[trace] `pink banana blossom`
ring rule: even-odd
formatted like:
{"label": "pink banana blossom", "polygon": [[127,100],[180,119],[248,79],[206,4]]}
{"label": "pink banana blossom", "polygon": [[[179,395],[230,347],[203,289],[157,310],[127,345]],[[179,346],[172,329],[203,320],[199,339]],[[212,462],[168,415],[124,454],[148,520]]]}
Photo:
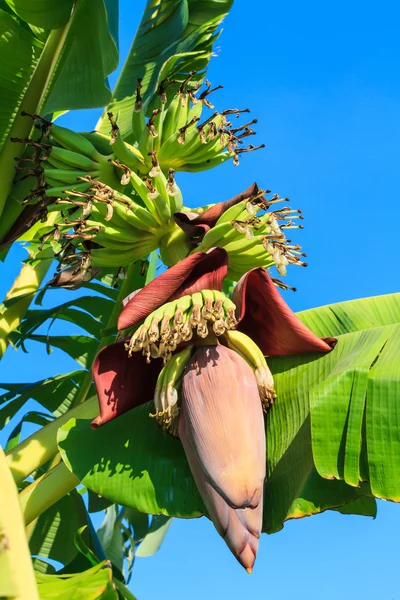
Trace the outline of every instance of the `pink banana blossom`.
{"label": "pink banana blossom", "polygon": [[[244,275],[235,288],[231,301],[221,294],[228,267],[227,253],[220,247],[207,252],[193,254],[166,271],[141,290],[129,296],[119,318],[119,330],[126,330],[138,326],[130,341],[120,341],[101,350],[94,361],[93,374],[100,403],[100,414],[91,424],[96,428],[142,403],[154,399],[158,423],[180,438],[194,478],[211,520],[239,562],[250,572],[255,561],[262,524],[263,502],[263,486],[266,473],[266,450],[262,400],[264,407],[274,399],[273,380],[263,356],[330,351],[336,342],[333,338],[321,339],[311,332],[296,316],[281,297],[272,280],[264,269],[257,268]],[[177,360],[174,379],[168,380],[168,360]],[[198,297],[204,297],[202,308],[197,306]],[[254,351],[254,365],[250,350]]]}

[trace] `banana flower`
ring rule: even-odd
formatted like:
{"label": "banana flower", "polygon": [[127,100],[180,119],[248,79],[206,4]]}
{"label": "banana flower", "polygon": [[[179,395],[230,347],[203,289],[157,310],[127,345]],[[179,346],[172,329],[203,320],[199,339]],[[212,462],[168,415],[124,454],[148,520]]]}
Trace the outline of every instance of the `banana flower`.
{"label": "banana flower", "polygon": [[312,352],[329,352],[336,340],[318,338],[293,313],[278,292],[273,282],[264,269],[256,268],[245,275],[236,286],[231,300],[222,293],[223,282],[228,272],[228,255],[224,249],[216,248],[206,253],[195,253],[166,271],[142,289],[128,297],[119,318],[119,330],[134,330],[129,340],[122,340],[101,350],[94,361],[93,374],[100,403],[100,415],[91,423],[94,429],[140,404],[154,399],[156,421],[165,430],[181,439],[192,473],[209,515],[218,531],[240,563],[250,572],[255,561],[262,524],[263,502],[263,485],[266,474],[266,452],[263,408],[269,407],[275,398],[272,376],[264,356]]}

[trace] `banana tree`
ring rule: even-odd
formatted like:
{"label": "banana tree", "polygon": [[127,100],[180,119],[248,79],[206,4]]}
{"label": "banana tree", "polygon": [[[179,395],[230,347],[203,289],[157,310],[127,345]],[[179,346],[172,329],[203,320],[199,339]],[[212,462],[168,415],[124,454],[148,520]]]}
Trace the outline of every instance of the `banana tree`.
{"label": "banana tree", "polygon": [[[253,134],[253,120],[235,128],[229,119],[248,112],[248,108],[213,110],[206,70],[221,22],[233,1],[165,0],[149,1],[114,91],[109,90],[106,79],[117,65],[116,2],[68,1],[57,3],[6,0],[0,12],[6,34],[3,41],[15,62],[3,67],[22,76],[10,79],[4,111],[0,168],[4,181],[0,235],[4,255],[14,241],[29,242],[30,258],[1,308],[2,354],[9,344],[27,351],[34,343],[63,351],[78,363],[75,371],[21,384],[1,382],[0,417],[2,425],[15,420],[6,447],[7,464],[16,484],[41,598],[78,589],[82,598],[132,598],[127,588],[135,555],[148,556],[158,548],[173,518],[209,517],[239,562],[250,572],[253,568],[261,532],[276,533],[287,520],[332,510],[347,514],[376,515],[375,497],[398,502],[399,460],[396,396],[399,379],[395,358],[399,348],[400,296],[377,297],[328,306],[295,315],[277,290],[291,287],[269,273],[272,268],[283,278],[290,266],[306,266],[301,247],[285,237],[301,227],[302,211],[285,205],[287,200],[253,185],[225,202],[188,209],[178,184],[180,171],[199,172],[231,160],[238,165],[241,154],[258,148],[242,141]],[[75,132],[53,123],[60,111],[106,105],[95,131]],[[43,308],[54,288],[64,288],[71,295],[64,303]],[[52,325],[59,322],[81,328],[75,336],[53,334]],[[11,555],[9,582],[0,595],[16,594]],[[56,275],[39,291],[52,260],[56,260]],[[96,531],[90,515],[104,510],[103,521]],[[27,557],[19,523],[12,532]],[[48,559],[56,560],[64,566],[55,574]],[[38,430],[24,437],[29,422]],[[15,182],[14,157],[18,158]]]}

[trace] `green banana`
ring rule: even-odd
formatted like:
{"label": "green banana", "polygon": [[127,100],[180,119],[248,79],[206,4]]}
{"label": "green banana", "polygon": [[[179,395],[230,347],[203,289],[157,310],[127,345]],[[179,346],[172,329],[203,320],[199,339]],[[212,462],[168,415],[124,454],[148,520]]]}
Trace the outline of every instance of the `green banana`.
{"label": "green banana", "polygon": [[108,249],[95,249],[91,250],[91,258],[92,266],[99,267],[117,267],[126,266],[138,260],[146,258],[157,246],[151,246],[147,243],[142,244],[136,243],[133,248],[125,251],[117,252],[112,252]]}
{"label": "green banana", "polygon": [[[72,190],[66,190],[65,185],[60,187],[55,187],[46,189],[45,192],[46,197],[67,198]],[[72,189],[81,192],[87,192],[91,186],[91,183],[87,182],[88,183],[83,183],[75,185]]]}
{"label": "green banana", "polygon": [[53,146],[50,155],[48,159],[50,163],[55,159],[61,163],[86,171],[99,171],[99,163],[83,155],[64,148],[60,148],[56,146]]}
{"label": "green banana", "polygon": [[69,150],[86,156],[97,162],[105,160],[104,156],[98,152],[94,145],[86,138],[80,134],[60,126],[53,123],[51,129],[51,134],[57,144]]}
{"label": "green banana", "polygon": [[213,158],[201,162],[195,163],[187,163],[179,166],[179,170],[183,172],[201,172],[219,166],[228,160],[232,158],[232,153],[224,152]]}
{"label": "green banana", "polygon": [[[152,241],[153,237],[151,234],[147,235],[137,229],[131,227],[128,229],[118,229],[109,224],[102,224],[100,232],[102,236],[119,242],[123,244],[131,244],[140,243],[148,241]],[[88,220],[87,219],[86,224],[90,227],[98,225],[98,221]]]}
{"label": "green banana", "polygon": [[218,224],[234,220],[241,220],[244,214],[249,216],[246,210],[246,201],[241,201],[227,209],[219,218],[216,224]]}
{"label": "green banana", "polygon": [[[120,216],[115,209],[116,204],[115,202],[111,205],[102,202],[93,202],[91,207],[90,216],[101,224],[108,225],[111,220],[115,228],[128,230],[130,226],[129,223]],[[109,207],[111,206],[111,210]]]}
{"label": "green banana", "polygon": [[124,141],[123,140],[119,132],[117,136],[114,140],[112,144],[112,148],[115,155],[120,160],[122,164],[126,166],[130,169],[140,169],[145,162],[145,160],[141,152],[133,146]]}
{"label": "green banana", "polygon": [[224,241],[227,235],[234,231],[230,222],[226,223],[223,223],[217,226],[213,227],[205,234],[199,247],[197,251],[202,251],[207,250],[213,247],[220,245],[221,240]]}
{"label": "green banana", "polygon": [[107,157],[112,154],[112,147],[109,142],[111,141],[110,137],[96,131],[90,132],[80,132],[80,135],[90,141],[99,153],[103,155],[103,157]]}
{"label": "green banana", "polygon": [[172,266],[187,257],[190,253],[194,245],[184,231],[175,225],[172,230],[165,234],[161,239],[159,243],[160,255],[163,262],[166,266]]}
{"label": "green banana", "polygon": [[99,172],[93,171],[89,173],[81,171],[73,170],[65,170],[61,169],[45,168],[46,183],[48,178],[54,181],[58,181],[60,186],[62,183],[66,184],[70,184],[77,183],[79,177],[83,177],[90,176],[93,178],[99,177]]}
{"label": "green banana", "polygon": [[141,107],[140,110],[134,110],[132,114],[132,137],[134,142],[138,143],[142,133],[146,127],[146,123],[143,109]]}
{"label": "green banana", "polygon": [[[125,227],[129,226],[133,226],[141,230],[155,232],[159,229],[159,224],[153,217],[149,211],[132,201],[131,206],[128,208],[117,202],[114,202],[113,207],[114,211],[125,223]],[[118,200],[118,194],[116,194],[114,199]]]}
{"label": "green banana", "polygon": [[165,114],[163,125],[162,140],[161,147],[165,142],[171,135],[177,131],[177,112],[181,102],[179,94],[176,94],[173,98],[168,107]]}
{"label": "green banana", "polygon": [[137,194],[141,199],[149,212],[160,226],[163,222],[158,213],[155,207],[153,200],[149,198],[149,191],[144,181],[135,173],[131,172],[130,176],[130,180],[133,188]]}

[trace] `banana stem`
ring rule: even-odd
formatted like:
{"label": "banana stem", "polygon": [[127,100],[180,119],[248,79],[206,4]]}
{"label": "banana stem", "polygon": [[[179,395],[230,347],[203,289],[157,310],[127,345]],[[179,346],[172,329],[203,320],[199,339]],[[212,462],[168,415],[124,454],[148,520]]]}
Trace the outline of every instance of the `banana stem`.
{"label": "banana stem", "polygon": [[82,404],[67,412],[63,415],[40,429],[13,448],[7,454],[7,459],[8,465],[16,483],[19,484],[31,473],[40,467],[57,454],[57,435],[58,429],[73,417],[78,418],[94,418],[98,413],[98,407],[97,398],[94,396]]}
{"label": "banana stem", "polygon": [[65,464],[62,462],[55,467],[43,475],[22,491],[19,496],[20,503],[26,526],[61,498],[75,488],[80,483],[78,478],[69,471]]}
{"label": "banana stem", "polygon": [[[0,359],[2,358],[9,344],[8,336],[15,328],[19,326],[32,301],[34,294],[38,289],[46,274],[51,265],[53,257],[52,249],[47,249],[38,255],[39,261],[33,266],[27,264],[23,266],[13,285],[5,297],[5,301],[16,300],[10,307],[5,309],[0,316]],[[19,301],[15,299],[19,297],[22,297]]]}
{"label": "banana stem", "polygon": [[63,27],[50,32],[32,77],[11,128],[9,136],[0,155],[0,180],[2,184],[0,188],[0,217],[3,211],[7,198],[12,188],[15,173],[14,168],[15,162],[14,157],[21,157],[24,149],[24,144],[11,142],[9,138],[25,138],[29,136],[33,123],[29,117],[21,116],[22,112],[33,114],[38,113],[53,75],[74,17],[74,12],[69,21]]}
{"label": "banana stem", "polygon": [[6,457],[0,447],[0,478],[1,484],[0,507],[0,597],[10,597],[16,600],[39,600],[35,577],[25,534],[24,525],[17,490],[7,465]]}

